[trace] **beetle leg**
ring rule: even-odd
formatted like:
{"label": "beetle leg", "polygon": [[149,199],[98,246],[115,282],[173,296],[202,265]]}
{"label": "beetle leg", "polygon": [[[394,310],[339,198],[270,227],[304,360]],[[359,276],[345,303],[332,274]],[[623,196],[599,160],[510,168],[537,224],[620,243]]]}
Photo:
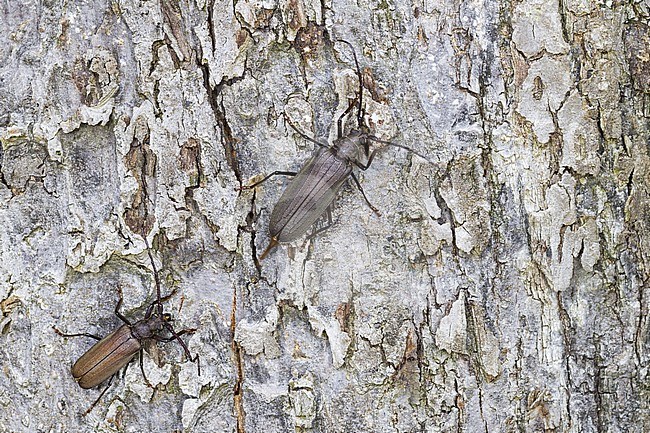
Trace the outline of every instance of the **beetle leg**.
{"label": "beetle leg", "polygon": [[154,388],[152,384],[151,384],[146,376],[143,366],[144,351],[142,350],[140,350],[139,357],[139,365],[144,379],[147,386],[151,388]]}
{"label": "beetle leg", "polygon": [[328,148],[329,148],[329,145],[325,143],[322,143],[317,140],[313,138],[308,136],[298,129],[291,121],[285,112],[284,115],[285,120],[291,127],[297,133],[304,139],[313,143],[321,147]]}
{"label": "beetle leg", "polygon": [[123,315],[121,314],[120,309],[123,301],[122,290],[120,286],[118,284],[118,291],[119,299],[114,311],[115,315],[126,324],[130,326],[131,326],[131,322]]}
{"label": "beetle leg", "polygon": [[[355,174],[351,172],[351,176],[354,182],[363,196],[366,202],[373,212],[379,216],[381,215],[380,211],[373,205],[372,204],[367,197],[362,187]],[[374,151],[371,155],[371,158],[374,154]]]}
{"label": "beetle leg", "polygon": [[145,319],[149,319],[152,315],[153,309],[156,305],[157,307],[159,302],[155,301],[148,306],[146,311],[145,314]]}
{"label": "beetle leg", "polygon": [[376,153],[378,149],[374,149],[370,154],[366,163],[366,164],[356,161],[354,161],[354,164],[360,169],[365,171],[369,168]]}
{"label": "beetle leg", "polygon": [[357,98],[355,98],[349,105],[347,109],[340,115],[337,121],[337,139],[341,139],[343,135],[343,127],[342,122],[344,117],[348,115],[350,111],[354,108]]}
{"label": "beetle leg", "polygon": [[327,224],[321,227],[320,227],[306,237],[308,238],[306,239],[310,240],[318,235],[323,232],[327,230],[331,227],[332,223],[331,205],[326,208],[327,218]]}
{"label": "beetle leg", "polygon": [[298,173],[297,172],[285,171],[274,171],[274,172],[268,175],[261,180],[250,185],[246,185],[239,188],[240,191],[245,190],[252,189],[261,184],[270,178],[274,176],[280,175],[289,176],[294,176]]}
{"label": "beetle leg", "polygon": [[171,298],[176,294],[177,290],[177,288],[174,288],[169,294],[165,296],[160,299],[160,302],[165,302]]}
{"label": "beetle leg", "polygon": [[115,375],[112,375],[109,380],[108,384],[107,385],[102,391],[98,397],[91,405],[82,415],[84,417],[92,411],[92,410],[99,402],[110,387],[113,379]]}
{"label": "beetle leg", "polygon": [[158,311],[157,311],[160,316],[162,316],[162,303],[168,300],[172,297],[174,296],[178,289],[174,288],[169,294],[161,298],[160,297],[160,301],[157,300],[151,303],[148,307],[145,313],[145,319],[147,319],[151,317],[153,312],[154,307],[158,307]]}
{"label": "beetle leg", "polygon": [[407,146],[403,145],[390,141],[380,139],[377,137],[367,134],[366,138],[376,142],[404,149],[430,162],[429,158],[413,149]]}
{"label": "beetle leg", "polygon": [[181,295],[180,304],[179,303],[178,313],[176,313],[180,315],[184,302],[185,298],[184,295]]}
{"label": "beetle leg", "polygon": [[200,376],[200,361],[198,353],[192,358],[191,353],[185,342],[180,338],[180,335],[191,332],[188,330],[183,330],[177,333],[173,328],[173,326],[166,322],[165,326],[172,335],[172,339],[177,340],[182,347],[188,360],[192,362],[196,362],[197,364],[198,375]]}
{"label": "beetle leg", "polygon": [[154,262],[153,256],[151,252],[151,248],[148,241],[143,228],[142,236],[146,247],[147,253],[151,263],[153,271],[156,288],[156,300],[150,307],[147,312],[146,318],[149,318],[151,314],[151,308],[155,305],[157,305],[158,314],[162,317],[163,311],[161,293],[161,287],[160,278]]}
{"label": "beetle leg", "polygon": [[187,328],[189,329],[184,329],[180,331],[176,332],[176,335],[171,337],[166,337],[156,336],[158,335],[151,337],[157,341],[166,343],[171,341],[176,340],[176,338],[186,334],[190,334],[196,332],[197,328]]}
{"label": "beetle leg", "polygon": [[332,224],[330,223],[328,223],[328,224],[324,226],[317,229],[307,236],[307,239],[310,240],[329,229],[330,228]]}
{"label": "beetle leg", "polygon": [[96,336],[96,335],[85,333],[80,333],[68,334],[64,333],[58,329],[54,326],[52,326],[52,328],[59,336],[64,337],[82,337],[80,336],[89,337],[97,340],[101,340],[101,337]]}

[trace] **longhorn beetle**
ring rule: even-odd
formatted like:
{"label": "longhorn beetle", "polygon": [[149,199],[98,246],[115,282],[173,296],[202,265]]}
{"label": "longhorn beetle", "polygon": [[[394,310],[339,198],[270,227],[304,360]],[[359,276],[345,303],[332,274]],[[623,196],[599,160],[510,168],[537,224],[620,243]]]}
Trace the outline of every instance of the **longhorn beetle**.
{"label": "longhorn beetle", "polygon": [[[118,286],[119,299],[114,311],[116,316],[125,324],[103,338],[88,333],[66,334],[53,327],[54,331],[61,336],[66,337],[86,336],[99,341],[80,357],[74,364],[71,369],[73,377],[80,387],[86,389],[94,387],[110,378],[133,359],[136,354],[140,352],[139,364],[144,378],[148,386],[152,387],[144,373],[142,352],[145,340],[153,340],[163,342],[178,341],[190,361],[197,363],[198,374],[200,375],[200,368],[199,355],[192,356],[186,344],[179,336],[193,332],[197,329],[186,329],[176,332],[171,323],[173,319],[171,314],[164,312],[163,303],[174,295],[175,289],[168,295],[161,298],[161,287],[160,280],[146,236],[143,235],[148,255],[152,265],[156,289],[156,300],[151,303],[147,309],[144,318],[133,323],[120,313],[120,308],[123,301],[121,288]],[[99,401],[110,386],[110,382],[83,415],[88,414]],[[170,333],[172,337],[163,337],[159,334],[166,330]]]}
{"label": "longhorn beetle", "polygon": [[[270,243],[259,258],[263,260],[271,250],[280,243],[292,242],[306,233],[309,227],[328,210],[342,186],[350,177],[359,189],[370,208],[378,215],[379,211],[370,203],[353,171],[354,165],[362,170],[368,169],[378,149],[370,150],[371,141],[402,148],[428,160],[425,156],[406,146],[380,139],[370,133],[368,127],[363,124],[363,82],[359,65],[355,50],[349,42],[342,40],[335,40],[346,44],[352,49],[359,85],[358,96],[337,120],[337,137],[331,146],[308,136],[296,128],[285,114],[285,119],[294,130],[303,138],[319,146],[312,158],[296,173],[288,171],[276,171],[257,182],[240,188],[240,190],[252,189],[272,177],[278,175],[295,176],[290,182],[272,211],[269,224]],[[358,100],[357,119],[358,127],[343,135],[343,118],[348,115],[355,105]]]}

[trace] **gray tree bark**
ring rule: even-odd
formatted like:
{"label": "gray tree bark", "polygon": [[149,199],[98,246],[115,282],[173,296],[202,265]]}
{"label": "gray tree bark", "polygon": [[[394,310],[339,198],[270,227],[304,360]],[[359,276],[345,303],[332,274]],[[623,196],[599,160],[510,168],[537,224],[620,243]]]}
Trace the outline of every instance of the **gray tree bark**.
{"label": "gray tree bark", "polygon": [[[514,2],[287,0],[227,1],[7,1],[0,5],[0,315],[0,432],[626,432],[650,432],[649,328],[650,234],[650,41],[648,4],[641,1],[525,0]],[[332,142],[336,120],[354,97],[358,86],[351,50],[336,38],[352,43],[363,69],[365,110],[372,132],[427,154],[428,161],[397,148],[383,148],[369,169],[360,174],[364,191],[383,214],[374,216],[353,186],[344,188],[332,210],[334,224],[324,232],[278,248],[263,262],[256,259],[269,240],[267,220],[287,181],[273,179],[251,192],[237,189],[274,170],[297,170],[315,148],[287,125],[284,114],[305,134]],[[201,358],[201,376],[176,343],[151,345],[143,356],[144,370],[155,389],[148,388],[135,360],[115,379],[105,396],[87,416],[81,416],[103,389],[81,390],[71,376],[70,365],[94,343],[91,339],[59,337],[52,329],[106,335],[122,324],[113,313],[119,285],[124,293],[123,313],[136,321],[156,295],[152,270],[141,233],[147,233],[165,291],[178,290],[166,304],[178,328],[198,328],[184,340]]]}

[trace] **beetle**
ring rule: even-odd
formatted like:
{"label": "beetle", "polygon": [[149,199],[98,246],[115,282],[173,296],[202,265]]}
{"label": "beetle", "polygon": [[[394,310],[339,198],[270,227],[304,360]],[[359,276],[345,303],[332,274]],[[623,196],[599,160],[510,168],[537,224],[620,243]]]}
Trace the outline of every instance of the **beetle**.
{"label": "beetle", "polygon": [[[331,146],[308,136],[296,128],[285,113],[285,121],[303,138],[319,146],[315,153],[297,173],[286,171],[275,171],[261,180],[250,185],[242,186],[240,190],[252,189],[274,176],[279,175],[294,176],[272,210],[269,225],[270,243],[259,259],[264,259],[272,249],[280,243],[291,242],[303,236],[312,225],[329,209],[342,186],[351,178],[359,189],[372,211],[379,215],[378,209],[370,203],[353,171],[354,166],[364,171],[369,168],[378,149],[370,150],[370,142],[376,142],[405,149],[427,160],[425,156],[406,146],[380,139],[370,133],[368,127],[363,124],[363,82],[355,50],[349,42],[342,40],[335,40],[346,44],[351,48],[359,82],[358,96],[337,120],[337,137]],[[351,130],[347,135],[343,134],[343,118],[351,112],[355,105],[357,100],[357,128]]]}
{"label": "beetle", "polygon": [[[53,326],[54,331],[62,337],[74,337],[85,336],[99,340],[73,364],[71,371],[74,378],[81,388],[88,389],[99,385],[108,379],[112,379],[115,373],[128,364],[137,354],[142,352],[145,342],[149,340],[168,342],[175,340],[179,342],[189,360],[196,363],[199,376],[200,368],[199,355],[192,356],[186,344],[180,337],[185,334],[195,332],[197,329],[185,329],[177,332],[171,324],[173,320],[171,314],[164,312],[163,302],[172,297],[175,291],[164,297],[161,297],[160,281],[148,243],[145,237],[147,252],[152,265],[156,287],[156,299],[147,308],[144,318],[133,323],[119,311],[123,302],[122,289],[118,286],[119,299],[114,311],[115,315],[125,324],[103,338],[87,333],[65,334]],[[83,415],[88,414],[99,401],[110,386],[110,381],[108,385]],[[143,365],[143,358],[141,353],[140,360],[140,367],[144,378],[148,386],[152,387],[145,375]],[[170,333],[172,337],[164,337],[160,335],[165,330]]]}

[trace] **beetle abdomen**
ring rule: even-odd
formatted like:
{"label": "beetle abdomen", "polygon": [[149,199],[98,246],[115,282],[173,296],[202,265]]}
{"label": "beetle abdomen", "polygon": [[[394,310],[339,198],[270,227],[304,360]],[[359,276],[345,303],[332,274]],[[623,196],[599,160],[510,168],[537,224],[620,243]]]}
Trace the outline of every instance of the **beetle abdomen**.
{"label": "beetle abdomen", "polygon": [[349,164],[340,158],[330,149],[321,149],[307,163],[291,181],[274,208],[270,219],[269,228],[270,236],[280,242],[290,242],[305,234],[309,228],[325,211],[333,201],[338,191],[349,176],[352,170]]}
{"label": "beetle abdomen", "polygon": [[72,373],[79,386],[85,389],[94,387],[110,377],[129,362],[141,348],[141,343],[132,336],[130,328],[126,325],[124,325],[102,339],[93,346],[75,362],[72,368]]}

